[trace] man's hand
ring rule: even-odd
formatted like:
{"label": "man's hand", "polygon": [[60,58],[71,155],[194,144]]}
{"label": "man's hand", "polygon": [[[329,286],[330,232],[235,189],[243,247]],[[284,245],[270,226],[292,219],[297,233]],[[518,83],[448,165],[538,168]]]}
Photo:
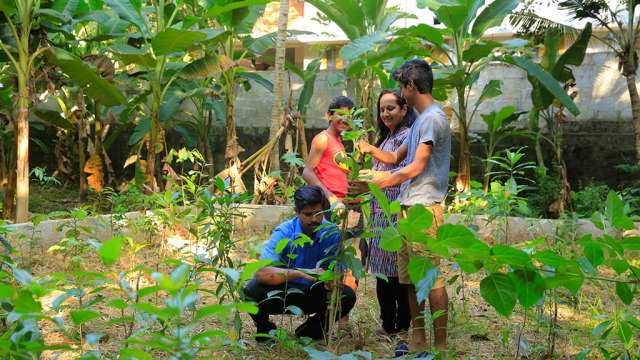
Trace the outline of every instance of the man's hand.
{"label": "man's hand", "polygon": [[347,195],[350,196],[356,196],[365,193],[369,191],[369,186],[368,188],[369,181],[355,180],[357,181],[350,181]]}
{"label": "man's hand", "polygon": [[307,280],[312,282],[316,281],[318,276],[324,272],[324,269],[318,268],[314,269],[304,269],[304,271],[300,270],[289,270],[289,277],[292,278],[297,278]]}
{"label": "man's hand", "polygon": [[392,173],[389,171],[380,171],[369,169],[364,169],[359,171],[359,177],[363,180],[375,180],[389,176]]}

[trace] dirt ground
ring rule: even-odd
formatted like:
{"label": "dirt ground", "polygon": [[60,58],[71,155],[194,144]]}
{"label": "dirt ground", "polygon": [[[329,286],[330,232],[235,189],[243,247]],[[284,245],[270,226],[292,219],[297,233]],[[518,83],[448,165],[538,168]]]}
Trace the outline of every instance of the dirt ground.
{"label": "dirt ground", "polygon": [[[591,334],[592,328],[599,323],[598,316],[614,305],[615,290],[607,285],[586,287],[579,297],[574,298],[563,292],[558,309],[558,324],[554,355],[546,356],[550,343],[549,338],[550,306],[536,307],[526,312],[518,306],[510,319],[496,313],[481,297],[479,291],[480,274],[464,278],[464,285],[461,276],[447,287],[450,298],[449,345],[448,359],[514,359],[516,352],[516,344],[520,343],[519,358],[534,359],[573,359],[582,350],[592,345],[596,340]],[[336,341],[338,352],[342,354],[358,351],[370,352],[373,359],[391,358],[396,344],[402,338],[376,335],[375,331],[381,327],[373,277],[368,277],[361,282],[357,292],[357,302],[350,316],[349,324]],[[295,341],[284,342],[269,346],[258,344],[253,340],[254,327],[250,317],[243,313],[242,340],[239,345],[221,346],[214,355],[222,359],[309,359],[302,345]],[[97,305],[96,309],[103,313],[102,317],[91,322],[85,331],[104,332],[105,336],[94,348],[100,351],[104,359],[115,359],[123,343],[123,332],[121,327],[110,325],[108,320],[118,316],[117,311],[104,305]],[[162,250],[149,246],[141,251],[135,258],[123,254],[116,269],[128,269],[141,263],[165,272],[171,269],[168,265],[161,264],[161,260],[174,256],[169,249]],[[31,259],[35,275],[40,276],[64,270],[65,258],[46,253],[45,249],[38,249],[35,256]],[[43,322],[45,339],[48,344],[72,344],[69,338],[49,322]],[[236,257],[249,258],[262,238],[254,236],[241,241]],[[287,315],[272,316],[279,327],[292,332],[303,319]],[[43,355],[44,359],[71,359],[81,355],[76,351],[49,351]],[[85,257],[84,268],[99,272],[106,270],[94,255]],[[51,303],[61,292],[55,291],[44,299],[44,309],[50,309]],[[442,269],[450,280],[456,273],[446,266]],[[204,325],[209,329],[221,328],[221,324],[213,321]],[[204,297],[199,302],[205,305],[215,302],[214,298]],[[69,321],[67,309],[57,314],[51,313]],[[105,305],[111,295],[116,296],[116,290],[107,290]],[[314,347],[319,350],[327,349],[323,344],[315,343]],[[71,299],[64,304],[74,305]],[[592,354],[588,359],[599,358]],[[152,279],[145,279],[150,285]]]}

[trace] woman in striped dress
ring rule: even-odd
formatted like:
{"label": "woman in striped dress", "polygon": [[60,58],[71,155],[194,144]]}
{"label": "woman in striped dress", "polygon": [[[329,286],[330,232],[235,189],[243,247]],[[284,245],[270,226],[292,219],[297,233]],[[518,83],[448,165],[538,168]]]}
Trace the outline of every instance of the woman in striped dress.
{"label": "woman in striped dress", "polygon": [[[406,285],[398,284],[397,253],[384,251],[379,247],[381,231],[388,226],[388,221],[378,203],[374,200],[371,205],[371,224],[377,235],[371,239],[367,267],[370,274],[383,274],[388,280],[377,277],[376,292],[380,308],[383,331],[388,334],[409,330],[410,320]],[[400,147],[408,135],[412,124],[416,117],[413,109],[409,109],[399,90],[383,90],[378,99],[378,140],[375,146],[384,151],[394,152]],[[373,176],[382,176],[381,172],[388,172],[404,166],[404,162],[397,165],[390,165],[374,160],[372,170]],[[396,200],[400,191],[400,186],[395,186],[382,189],[390,202]],[[395,215],[391,220],[396,221]]]}

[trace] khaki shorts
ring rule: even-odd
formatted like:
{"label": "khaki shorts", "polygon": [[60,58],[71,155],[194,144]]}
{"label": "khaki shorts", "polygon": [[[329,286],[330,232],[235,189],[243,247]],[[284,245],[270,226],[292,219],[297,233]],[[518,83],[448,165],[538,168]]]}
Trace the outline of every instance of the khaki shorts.
{"label": "khaki shorts", "polygon": [[[404,242],[398,254],[397,262],[398,270],[399,283],[404,284],[412,284],[408,270],[409,261],[411,256],[422,256],[426,257],[437,267],[440,263],[440,258],[424,249],[422,244]],[[426,208],[433,213],[433,222],[431,227],[427,230],[427,234],[431,237],[435,237],[438,229],[444,222],[443,208],[441,204],[435,204]],[[437,289],[445,287],[445,281],[441,274],[436,281],[432,289]],[[407,215],[408,207],[403,206],[401,216],[406,219]]]}

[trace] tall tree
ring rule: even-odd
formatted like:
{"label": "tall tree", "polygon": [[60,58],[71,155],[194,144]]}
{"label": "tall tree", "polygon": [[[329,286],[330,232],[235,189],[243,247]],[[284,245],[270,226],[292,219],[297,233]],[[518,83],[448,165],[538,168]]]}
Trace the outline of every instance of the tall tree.
{"label": "tall tree", "polygon": [[[282,105],[284,90],[285,64],[286,56],[286,46],[289,4],[289,0],[280,0],[279,4],[278,27],[275,45],[275,63],[274,86],[274,103],[272,111],[270,134],[270,139],[274,138],[282,124],[283,112]],[[279,170],[280,166],[279,155],[279,141],[276,142],[270,154],[270,170]]]}
{"label": "tall tree", "polygon": [[0,38],[0,47],[9,59],[16,73],[18,85],[17,94],[18,98],[17,115],[15,119],[17,132],[16,145],[16,222],[26,222],[28,218],[29,186],[29,125],[28,121],[30,108],[30,77],[33,71],[36,59],[45,48],[39,48],[33,52],[30,40],[34,14],[37,1],[33,0],[8,0],[0,2],[0,11],[4,16],[12,37],[13,44],[6,43]]}

